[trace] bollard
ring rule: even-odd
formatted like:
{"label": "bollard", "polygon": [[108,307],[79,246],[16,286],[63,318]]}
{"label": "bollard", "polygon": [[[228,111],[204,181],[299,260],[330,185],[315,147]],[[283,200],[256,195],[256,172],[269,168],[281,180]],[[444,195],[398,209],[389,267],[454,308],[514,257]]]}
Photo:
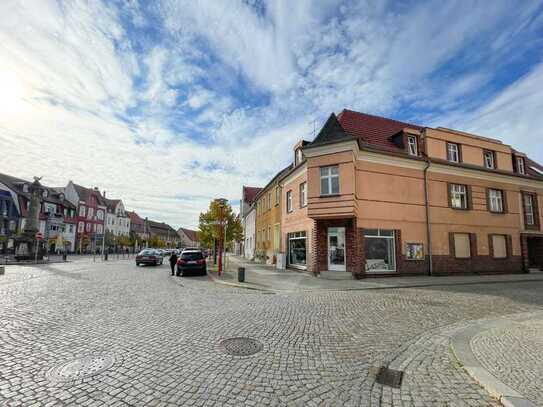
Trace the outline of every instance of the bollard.
{"label": "bollard", "polygon": [[104,261],[108,261],[108,252],[105,252],[104,255]]}
{"label": "bollard", "polygon": [[245,280],[245,268],[243,267],[239,267],[238,270],[238,282],[244,282]]}
{"label": "bollard", "polygon": [[0,275],[4,275],[5,273],[5,268],[4,266],[0,266]]}
{"label": "bollard", "polygon": [[62,258],[62,259],[65,263],[67,260],[67,254],[65,253],[63,253]]}

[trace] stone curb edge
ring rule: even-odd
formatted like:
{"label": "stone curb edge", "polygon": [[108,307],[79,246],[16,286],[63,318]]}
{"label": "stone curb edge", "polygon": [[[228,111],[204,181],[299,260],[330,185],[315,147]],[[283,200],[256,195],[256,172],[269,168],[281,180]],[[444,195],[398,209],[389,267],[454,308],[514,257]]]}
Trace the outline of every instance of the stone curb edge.
{"label": "stone curb edge", "polygon": [[[471,341],[473,337],[480,333],[491,329],[505,326],[513,322],[510,316],[501,318],[479,322],[469,326],[455,333],[450,342],[453,353],[456,358],[470,376],[495,398],[499,400],[504,407],[537,407],[535,404],[488,372],[478,361],[471,348]],[[539,313],[535,313],[531,315],[516,319],[516,322],[529,319],[536,315],[542,315]]]}

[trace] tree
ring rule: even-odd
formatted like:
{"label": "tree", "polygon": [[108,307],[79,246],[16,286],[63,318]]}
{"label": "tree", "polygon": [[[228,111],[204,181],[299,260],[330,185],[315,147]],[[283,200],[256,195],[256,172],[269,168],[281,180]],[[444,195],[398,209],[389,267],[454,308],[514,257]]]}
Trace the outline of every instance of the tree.
{"label": "tree", "polygon": [[158,236],[156,235],[154,235],[150,237],[149,242],[149,247],[156,248],[162,248],[166,246],[165,242]]}
{"label": "tree", "polygon": [[131,246],[132,243],[130,238],[126,235],[122,235],[117,238],[117,244],[124,247]]}
{"label": "tree", "polygon": [[[199,221],[199,239],[202,246],[209,247],[213,247],[215,239],[219,239],[221,235],[221,230],[219,223],[221,219],[221,203],[217,200],[212,200],[209,206],[209,209],[205,212],[200,214]],[[243,240],[243,229],[239,218],[234,214],[231,206],[225,201],[223,211],[223,218],[226,225],[226,243]]]}

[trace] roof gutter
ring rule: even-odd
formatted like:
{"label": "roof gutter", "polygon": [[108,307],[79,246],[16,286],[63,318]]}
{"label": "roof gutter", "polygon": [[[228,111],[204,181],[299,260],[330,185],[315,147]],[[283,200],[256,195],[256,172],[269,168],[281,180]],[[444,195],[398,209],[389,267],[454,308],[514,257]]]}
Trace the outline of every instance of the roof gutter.
{"label": "roof gutter", "polygon": [[433,263],[432,259],[431,234],[430,211],[429,204],[429,195],[428,174],[428,170],[431,166],[431,162],[427,154],[426,141],[426,128],[424,128],[422,132],[424,142],[425,150],[425,158],[426,164],[424,170],[424,185],[425,203],[426,225],[427,239],[428,267],[428,275],[431,276],[433,275]]}

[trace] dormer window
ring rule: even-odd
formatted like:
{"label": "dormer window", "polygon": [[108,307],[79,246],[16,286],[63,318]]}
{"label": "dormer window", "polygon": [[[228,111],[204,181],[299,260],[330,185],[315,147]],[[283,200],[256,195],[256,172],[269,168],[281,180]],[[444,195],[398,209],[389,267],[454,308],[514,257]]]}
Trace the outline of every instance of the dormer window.
{"label": "dormer window", "polygon": [[484,164],[485,168],[490,169],[495,169],[495,155],[493,151],[485,150],[484,153]]}
{"label": "dormer window", "polygon": [[418,150],[417,137],[413,135],[408,135],[407,138],[408,154],[414,156],[418,156]]}
{"label": "dormer window", "polygon": [[27,193],[28,191],[29,193],[29,188],[28,184],[23,184],[23,188],[22,186],[23,192]]}
{"label": "dormer window", "polygon": [[297,165],[301,163],[303,159],[303,154],[301,149],[297,149],[295,155],[295,165]]}
{"label": "dormer window", "polygon": [[450,162],[459,163],[460,161],[460,152],[459,145],[455,143],[447,143],[447,160]]}
{"label": "dormer window", "polygon": [[517,172],[520,174],[525,174],[525,170],[524,159],[523,157],[518,157],[516,158],[516,162]]}

